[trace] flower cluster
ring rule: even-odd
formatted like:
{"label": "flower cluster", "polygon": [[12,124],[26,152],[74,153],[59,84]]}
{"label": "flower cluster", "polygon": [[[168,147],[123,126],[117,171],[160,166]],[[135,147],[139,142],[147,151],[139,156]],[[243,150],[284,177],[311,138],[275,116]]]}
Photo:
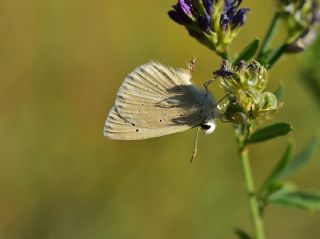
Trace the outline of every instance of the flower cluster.
{"label": "flower cluster", "polygon": [[235,122],[235,123],[246,124],[258,118],[270,118],[276,111],[279,107],[276,96],[272,93],[265,90],[268,80],[268,73],[266,69],[256,61],[253,60],[249,62],[241,61],[236,67],[224,59],[220,70],[214,72],[215,77],[220,79],[220,84],[230,96],[231,100],[223,107],[226,111],[221,115],[226,119]]}
{"label": "flower cluster", "polygon": [[319,24],[320,16],[319,6],[318,5],[317,0],[279,0],[279,4],[282,16],[285,20],[287,25],[288,33],[288,39],[289,47],[287,48],[287,52],[294,53],[302,51],[307,47],[311,45],[316,39],[317,35],[316,30]]}
{"label": "flower cluster", "polygon": [[190,35],[197,39],[199,41],[215,51],[219,54],[223,53],[242,27],[246,20],[247,13],[250,9],[244,8],[238,9],[243,0],[179,0],[178,3],[173,6],[173,10],[169,11],[169,16],[176,22],[186,27]]}

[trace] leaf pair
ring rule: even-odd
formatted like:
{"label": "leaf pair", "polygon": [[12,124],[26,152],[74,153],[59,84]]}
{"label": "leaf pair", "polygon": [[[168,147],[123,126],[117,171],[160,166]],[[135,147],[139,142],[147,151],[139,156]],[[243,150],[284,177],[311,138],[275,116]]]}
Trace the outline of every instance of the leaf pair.
{"label": "leaf pair", "polygon": [[[263,65],[269,67],[267,68],[271,68],[276,61],[283,55],[287,48],[288,47],[286,43],[272,50],[270,49],[267,51],[266,49],[262,54],[261,50],[258,55],[256,60],[262,64]],[[239,64],[241,60],[243,60],[247,61],[253,58],[256,54],[258,50],[260,45],[260,41],[257,39],[255,39],[247,45],[247,46],[238,56],[234,62],[235,65]]]}
{"label": "leaf pair", "polygon": [[263,202],[277,204],[310,210],[320,209],[320,192],[303,191],[299,191],[293,184],[288,183],[284,183],[283,180],[290,176],[299,169],[308,163],[311,158],[312,153],[313,153],[319,144],[319,140],[315,139],[308,143],[306,148],[297,155],[293,157],[293,144],[289,143],[286,149],[279,162],[275,166],[269,176],[265,181],[260,190],[260,196],[262,194]]}

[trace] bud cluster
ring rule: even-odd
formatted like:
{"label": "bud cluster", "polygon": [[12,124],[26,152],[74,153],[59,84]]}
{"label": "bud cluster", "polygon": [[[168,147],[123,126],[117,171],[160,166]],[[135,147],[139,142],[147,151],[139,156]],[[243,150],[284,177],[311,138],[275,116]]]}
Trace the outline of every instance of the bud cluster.
{"label": "bud cluster", "polygon": [[226,92],[230,94],[231,101],[224,107],[226,113],[222,114],[225,119],[233,121],[237,123],[246,124],[250,121],[255,120],[258,118],[269,118],[275,113],[279,106],[276,96],[272,93],[265,90],[268,80],[268,74],[267,69],[257,62],[253,60],[249,62],[242,61],[237,65],[233,65],[227,61],[225,59],[222,64],[221,69],[215,72],[215,77],[220,79],[220,83]]}
{"label": "bud cluster", "polygon": [[302,51],[307,47],[311,45],[316,39],[317,35],[316,30],[319,24],[320,16],[319,6],[316,0],[278,0],[281,14],[285,21],[287,26],[288,32],[288,40],[289,46],[287,52],[294,53]]}

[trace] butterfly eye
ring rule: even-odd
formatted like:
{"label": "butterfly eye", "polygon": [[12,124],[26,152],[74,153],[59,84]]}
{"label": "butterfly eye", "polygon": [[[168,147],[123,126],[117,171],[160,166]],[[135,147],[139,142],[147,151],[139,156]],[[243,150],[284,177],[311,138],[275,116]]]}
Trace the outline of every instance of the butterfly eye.
{"label": "butterfly eye", "polygon": [[212,119],[211,121],[205,122],[200,125],[203,130],[206,131],[203,133],[207,134],[210,134],[215,130],[216,126],[214,121]]}
{"label": "butterfly eye", "polygon": [[206,123],[203,123],[199,126],[204,130],[209,130],[211,127],[212,126]]}

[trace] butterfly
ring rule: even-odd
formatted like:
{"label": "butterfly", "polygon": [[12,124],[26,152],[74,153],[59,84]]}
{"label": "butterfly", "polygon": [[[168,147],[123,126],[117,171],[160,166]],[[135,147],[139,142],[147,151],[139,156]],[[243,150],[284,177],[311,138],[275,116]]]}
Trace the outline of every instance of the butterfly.
{"label": "butterfly", "polygon": [[199,128],[203,129],[205,134],[210,134],[216,129],[215,119],[218,117],[217,104],[214,98],[207,88],[208,84],[201,88],[194,85],[191,80],[193,71],[196,63],[193,59],[189,65],[188,69],[167,67],[158,62],[152,61],[138,67],[125,78],[118,92],[113,106],[108,115],[104,128],[104,135],[108,138],[114,140],[138,140],[157,137],[185,131],[194,127],[200,126]]}

